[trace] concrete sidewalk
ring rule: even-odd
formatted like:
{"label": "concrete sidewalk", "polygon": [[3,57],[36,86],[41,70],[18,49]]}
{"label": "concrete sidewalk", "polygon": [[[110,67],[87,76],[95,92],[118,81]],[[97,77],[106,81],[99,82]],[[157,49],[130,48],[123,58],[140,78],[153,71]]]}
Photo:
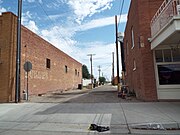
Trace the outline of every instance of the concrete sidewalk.
{"label": "concrete sidewalk", "polygon": [[175,134],[180,134],[180,129],[179,131],[180,125],[180,103],[176,102],[170,102],[172,103],[164,102],[158,102],[148,103],[144,103],[140,102],[142,103],[133,103],[127,104],[125,103],[121,104],[124,111],[125,116],[127,119],[127,124],[130,126],[132,134],[133,133],[137,133],[140,131],[145,133],[149,132],[149,134],[173,134],[171,133],[175,132]]}
{"label": "concrete sidewalk", "polygon": [[[166,130],[169,129],[176,129],[180,127],[180,102],[155,102],[149,103],[145,102],[140,102],[138,103],[90,103],[86,104],[80,103],[69,104],[63,103],[31,103],[9,104],[0,104],[0,135],[40,135],[49,135],[47,134],[55,135],[59,134],[64,135],[80,135],[103,134],[111,135],[116,134],[129,134],[127,133],[136,134],[165,134],[169,135],[173,134],[176,135],[180,134],[180,130]],[[93,123],[105,126],[110,126],[110,131],[102,133],[98,133],[94,131],[89,131],[88,126]]]}

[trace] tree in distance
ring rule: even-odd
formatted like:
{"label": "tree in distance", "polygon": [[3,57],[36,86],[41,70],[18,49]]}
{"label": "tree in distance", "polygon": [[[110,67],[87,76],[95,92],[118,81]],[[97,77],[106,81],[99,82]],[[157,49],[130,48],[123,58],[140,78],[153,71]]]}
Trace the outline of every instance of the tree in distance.
{"label": "tree in distance", "polygon": [[99,77],[99,82],[100,84],[104,84],[106,82],[106,78],[104,77]]}
{"label": "tree in distance", "polygon": [[82,68],[82,73],[83,79],[90,79],[90,75],[88,69],[86,65],[83,65]]}

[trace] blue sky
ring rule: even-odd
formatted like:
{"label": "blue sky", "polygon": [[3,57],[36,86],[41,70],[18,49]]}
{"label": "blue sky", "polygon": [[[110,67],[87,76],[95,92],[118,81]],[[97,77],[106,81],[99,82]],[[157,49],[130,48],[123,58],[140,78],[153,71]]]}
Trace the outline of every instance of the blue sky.
{"label": "blue sky", "polygon": [[[115,52],[115,25],[114,16],[120,14],[120,10],[123,0],[23,0],[23,7],[22,22],[24,26],[25,26],[55,46],[69,55],[83,64],[87,65],[90,72],[90,63],[89,58],[86,54],[97,54],[93,58],[93,72],[95,77],[98,77],[98,66],[101,66],[101,73],[110,80],[112,72],[112,52]],[[0,13],[8,11],[12,12],[17,15],[18,0],[0,0]],[[130,0],[124,0],[124,4],[121,19],[118,30],[120,32],[124,32],[125,26],[126,25],[128,9],[129,9]]]}

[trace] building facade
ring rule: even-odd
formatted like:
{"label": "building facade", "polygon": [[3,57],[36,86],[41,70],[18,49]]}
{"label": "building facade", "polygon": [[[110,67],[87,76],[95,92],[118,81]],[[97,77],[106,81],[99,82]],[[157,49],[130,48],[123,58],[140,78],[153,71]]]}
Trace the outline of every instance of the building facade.
{"label": "building facade", "polygon": [[178,100],[180,99],[180,0],[165,0],[161,5],[154,16],[153,17],[150,24],[151,28],[151,49],[153,52],[154,62],[156,85],[158,99],[165,100],[163,99]]}
{"label": "building facade", "polygon": [[129,87],[130,90],[135,92],[137,97],[142,100],[148,101],[167,100],[171,99],[180,100],[180,37],[180,11],[178,15],[178,8],[180,1],[178,0],[131,0],[131,3],[128,16],[128,21],[126,26],[124,42],[125,54],[126,74],[125,72],[126,83]]}
{"label": "building facade", "polygon": [[153,52],[151,49],[151,45],[149,41],[148,40],[151,36],[151,32],[150,25],[151,19],[157,11],[163,0],[131,0],[130,8],[129,11],[128,16],[128,20],[126,26],[124,40],[124,46],[125,62],[126,70],[125,77],[125,81],[131,91],[135,92],[138,99],[144,100],[147,101],[153,101],[157,100],[157,92],[156,87],[155,72],[154,67]]}
{"label": "building facade", "polygon": [[[46,91],[65,90],[72,89],[78,87],[78,84],[80,84],[82,79],[82,64],[75,60],[40,37],[26,28],[26,27],[22,26],[21,29],[21,73],[21,85],[20,83],[21,89],[21,95],[23,90],[28,91],[29,95],[34,94],[40,94],[48,92]],[[5,12],[0,17],[0,71],[1,69],[0,76],[0,102],[9,102],[14,101],[15,95],[15,86],[16,58],[17,22],[17,17],[13,14],[9,12]],[[26,72],[24,69],[24,64],[28,61],[32,63],[32,70],[28,73],[28,77]]]}

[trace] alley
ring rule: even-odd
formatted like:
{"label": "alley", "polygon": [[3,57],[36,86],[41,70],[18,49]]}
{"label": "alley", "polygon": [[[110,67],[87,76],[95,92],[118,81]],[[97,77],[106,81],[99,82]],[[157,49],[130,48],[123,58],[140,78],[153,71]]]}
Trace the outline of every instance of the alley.
{"label": "alley", "polygon": [[133,97],[131,97],[126,100],[122,99],[117,97],[117,88],[116,86],[106,85],[105,86],[101,86],[93,89],[94,90],[89,89],[85,89],[79,90],[78,89],[66,91],[62,92],[63,91],[56,91],[47,93],[40,96],[34,95],[30,96],[29,101],[29,102],[36,103],[111,103],[128,102],[139,102]]}
{"label": "alley", "polygon": [[[108,86],[103,86],[89,91],[83,92],[77,91],[76,94],[69,93],[68,100],[66,99],[62,100],[58,102],[46,102],[41,99],[43,101],[41,103],[33,102],[29,102],[17,104],[0,104],[0,135],[64,135],[89,135],[100,134],[111,135],[120,134],[124,135],[129,133],[134,134],[179,134],[178,130],[169,131],[165,130],[141,130],[137,129],[138,125],[143,126],[143,124],[148,125],[152,124],[163,127],[168,126],[179,126],[180,120],[180,102],[170,102],[172,103],[164,102],[160,103],[158,102],[150,103],[146,103],[138,101],[134,99],[123,100],[117,97],[116,91],[116,87]],[[104,132],[100,132],[87,130],[91,123],[103,126],[109,126],[111,130]],[[67,93],[63,95],[68,95]],[[56,95],[55,99],[58,97]],[[51,96],[51,100],[53,99]]]}

